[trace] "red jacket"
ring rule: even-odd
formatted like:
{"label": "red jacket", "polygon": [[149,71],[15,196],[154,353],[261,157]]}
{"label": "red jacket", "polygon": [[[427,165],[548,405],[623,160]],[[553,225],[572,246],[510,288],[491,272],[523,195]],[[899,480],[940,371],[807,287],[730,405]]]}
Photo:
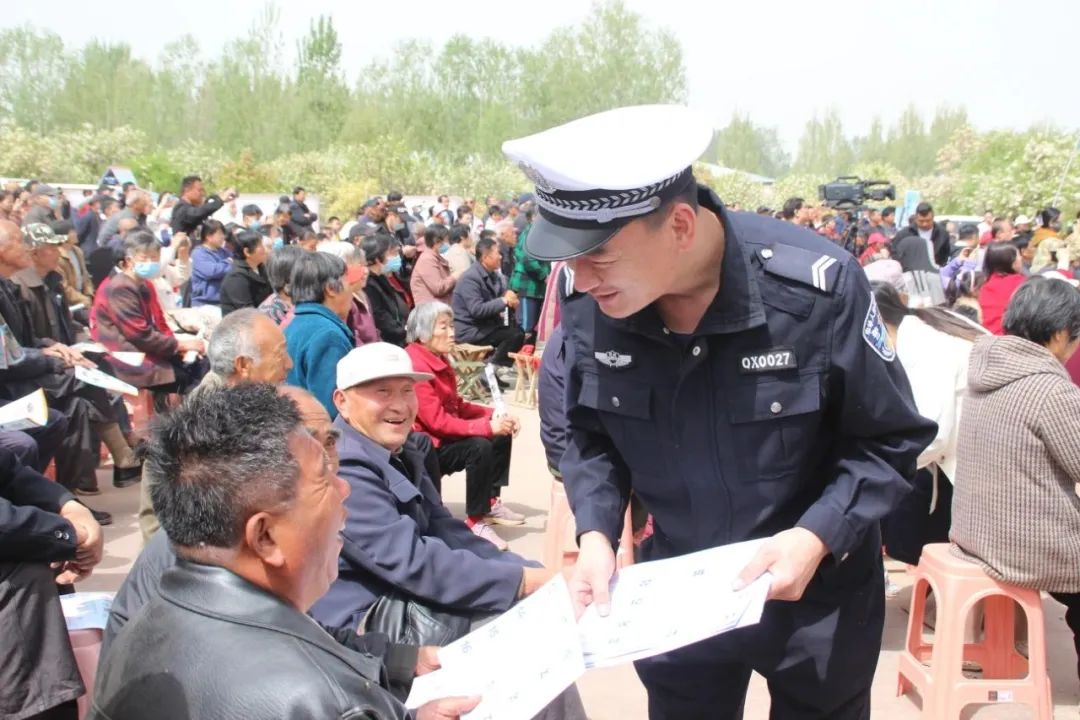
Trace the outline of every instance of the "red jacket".
{"label": "red jacket", "polygon": [[133,279],[122,273],[112,274],[96,291],[90,316],[90,329],[92,337],[111,351],[144,352],[146,358],[141,366],[134,367],[106,356],[117,377],[137,387],[150,387],[175,382],[175,372],[170,360],[177,352],[178,342],[167,323],[153,286],[145,280]]}
{"label": "red jacket", "polygon": [[456,374],[449,363],[419,343],[409,343],[406,349],[417,372],[428,372],[435,376],[431,381],[416,383],[415,389],[419,407],[414,429],[430,435],[436,448],[446,442],[475,436],[489,437],[493,434],[490,425],[493,409],[468,402],[462,399],[457,390]]}
{"label": "red jacket", "polygon": [[999,336],[1004,334],[1002,324],[1005,310],[1015,291],[1027,278],[1022,274],[1018,273],[1004,274],[996,273],[985,282],[979,293],[979,303],[982,309],[983,317],[983,325],[992,333]]}

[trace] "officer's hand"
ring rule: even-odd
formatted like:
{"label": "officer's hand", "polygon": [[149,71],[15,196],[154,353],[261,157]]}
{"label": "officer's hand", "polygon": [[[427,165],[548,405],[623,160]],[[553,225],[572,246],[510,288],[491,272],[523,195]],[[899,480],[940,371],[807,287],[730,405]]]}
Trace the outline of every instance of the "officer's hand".
{"label": "officer's hand", "polygon": [[446,698],[430,702],[420,707],[417,711],[417,720],[455,720],[462,715],[471,711],[478,705],[481,699],[478,695],[471,697],[460,697]]}
{"label": "officer's hand", "polygon": [[576,616],[580,618],[588,605],[596,603],[599,616],[606,617],[610,611],[609,583],[616,570],[615,555],[610,542],[603,534],[597,531],[590,531],[581,536],[579,542],[579,556],[570,580],[569,585]]}
{"label": "officer's hand", "polygon": [[800,599],[822,560],[829,552],[827,546],[812,531],[797,527],[778,533],[765,542],[757,554],[740,574],[735,583],[735,589],[740,590],[768,571],[774,576],[767,599],[796,601]]}

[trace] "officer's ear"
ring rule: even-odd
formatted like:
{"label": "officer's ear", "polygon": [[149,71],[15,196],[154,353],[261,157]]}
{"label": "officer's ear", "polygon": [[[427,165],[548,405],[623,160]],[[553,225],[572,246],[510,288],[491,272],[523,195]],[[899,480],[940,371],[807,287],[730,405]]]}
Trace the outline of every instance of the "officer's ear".
{"label": "officer's ear", "polygon": [[684,202],[675,202],[667,218],[667,223],[673,235],[676,249],[680,251],[685,251],[691,248],[695,239],[697,222],[697,212],[693,206]]}

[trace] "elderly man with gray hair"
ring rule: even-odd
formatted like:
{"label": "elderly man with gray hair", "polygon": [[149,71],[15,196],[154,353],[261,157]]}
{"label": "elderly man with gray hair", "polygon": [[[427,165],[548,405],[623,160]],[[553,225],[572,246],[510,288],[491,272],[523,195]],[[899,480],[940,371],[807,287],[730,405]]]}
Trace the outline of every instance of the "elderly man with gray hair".
{"label": "elderly man with gray hair", "polygon": [[[270,318],[253,308],[246,308],[229,314],[221,321],[210,340],[207,353],[210,369],[198,387],[193,390],[187,400],[211,387],[232,386],[245,382],[283,383],[293,364],[287,352],[284,334]],[[154,481],[144,473],[138,518],[140,529],[145,543],[158,531],[159,525],[151,500],[150,486]]]}

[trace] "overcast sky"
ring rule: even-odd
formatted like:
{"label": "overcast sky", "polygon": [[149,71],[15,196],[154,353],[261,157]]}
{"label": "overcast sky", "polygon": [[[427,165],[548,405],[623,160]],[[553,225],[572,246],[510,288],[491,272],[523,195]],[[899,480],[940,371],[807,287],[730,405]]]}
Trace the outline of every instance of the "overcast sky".
{"label": "overcast sky", "polygon": [[[927,115],[942,103],[963,104],[977,128],[1024,127],[1047,120],[1066,128],[1080,128],[1080,91],[1075,80],[1080,56],[1080,0],[912,0],[884,3],[873,0],[750,0],[626,0],[626,5],[654,25],[667,28],[682,42],[691,103],[724,125],[734,109],[749,113],[756,122],[778,127],[785,142],[793,151],[805,121],[816,111],[836,106],[849,134],[865,132],[876,113],[889,124],[911,100]],[[586,0],[546,0],[536,3],[507,0],[407,0],[403,2],[304,0],[277,3],[289,49],[317,15],[332,14],[343,43],[343,62],[351,82],[365,62],[388,53],[401,38],[424,36],[440,42],[455,33],[494,37],[507,44],[532,45],[557,27],[578,23],[590,12]],[[245,31],[264,6],[261,0],[187,0],[182,4],[111,5],[78,0],[58,0],[40,5],[32,2],[5,3],[0,28],[30,23],[55,30],[70,48],[93,38],[130,43],[136,54],[153,60],[164,43],[187,32],[196,36],[206,56],[215,56],[222,44]]]}

